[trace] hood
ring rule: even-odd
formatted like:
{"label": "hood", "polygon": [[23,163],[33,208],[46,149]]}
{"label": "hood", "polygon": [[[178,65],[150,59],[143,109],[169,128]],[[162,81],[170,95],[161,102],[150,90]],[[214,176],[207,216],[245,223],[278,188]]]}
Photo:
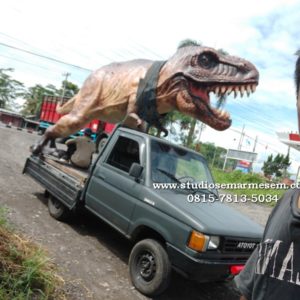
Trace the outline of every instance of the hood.
{"label": "hood", "polygon": [[[263,227],[258,224],[239,212],[225,204],[218,201],[211,203],[189,203],[187,200],[188,193],[163,190],[154,190],[151,197],[154,202],[156,207],[171,216],[185,223],[194,229],[209,235],[214,235],[249,238],[262,238]],[[203,195],[200,192],[199,195]]]}

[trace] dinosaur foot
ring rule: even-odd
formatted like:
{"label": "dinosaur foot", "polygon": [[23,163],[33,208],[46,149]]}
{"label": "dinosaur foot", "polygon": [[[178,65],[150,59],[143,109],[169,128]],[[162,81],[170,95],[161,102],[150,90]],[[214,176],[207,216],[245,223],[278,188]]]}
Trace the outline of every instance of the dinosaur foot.
{"label": "dinosaur foot", "polygon": [[164,137],[167,137],[168,135],[168,130],[166,128],[162,127],[161,130],[164,134]]}
{"label": "dinosaur foot", "polygon": [[40,154],[41,153],[43,148],[42,145],[38,144],[35,144],[30,146],[30,150],[32,153],[32,154],[36,156]]}

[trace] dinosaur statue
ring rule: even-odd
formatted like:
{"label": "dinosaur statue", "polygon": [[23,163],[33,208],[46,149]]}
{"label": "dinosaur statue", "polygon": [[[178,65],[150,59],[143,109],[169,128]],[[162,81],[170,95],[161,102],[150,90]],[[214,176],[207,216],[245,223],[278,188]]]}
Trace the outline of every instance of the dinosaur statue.
{"label": "dinosaur statue", "polygon": [[300,51],[299,49],[296,53],[298,56],[296,63],[295,74],[296,94],[296,102],[298,118],[298,125],[299,135],[300,133]]}
{"label": "dinosaur statue", "polygon": [[[176,53],[162,65],[157,79],[155,108],[159,116],[175,110],[195,118],[217,130],[225,130],[231,126],[230,113],[211,107],[209,94],[213,91],[218,97],[233,92],[235,97],[239,92],[243,98],[244,93],[249,94],[254,91],[258,83],[259,74],[253,64],[241,58],[222,54],[212,48],[197,46],[188,46],[178,49]],[[143,119],[138,113],[136,99],[140,81],[142,82],[147,72],[154,62],[140,59],[126,62],[109,64],[93,72],[86,80],[77,95],[63,105],[58,107],[57,111],[65,115],[54,125],[47,130],[42,138],[32,149],[33,154],[38,154],[49,141],[61,137],[66,137],[76,132],[93,119],[98,119],[111,123],[118,123],[123,121],[127,125],[134,128],[139,128],[144,124]]]}

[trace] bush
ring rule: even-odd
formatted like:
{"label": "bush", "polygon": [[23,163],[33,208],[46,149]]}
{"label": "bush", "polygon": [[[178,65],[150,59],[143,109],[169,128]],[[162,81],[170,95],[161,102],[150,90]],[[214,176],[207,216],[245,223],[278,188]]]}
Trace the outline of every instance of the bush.
{"label": "bush", "polygon": [[18,300],[37,299],[64,299],[63,294],[58,294],[58,288],[64,281],[54,273],[55,269],[54,265],[49,260],[45,255],[44,251],[36,245],[17,234],[9,227],[4,216],[4,210],[0,208],[0,300],[9,300],[14,299]]}
{"label": "bush", "polygon": [[[248,174],[243,173],[239,170],[233,171],[228,173],[223,171],[219,169],[214,168],[212,171],[216,183],[227,183],[225,184],[234,183],[239,183],[243,184],[244,183],[248,184],[257,183],[257,184],[264,183],[269,182],[263,177],[258,174],[253,173],[253,174],[248,173]],[[279,200],[285,191],[286,190],[272,189],[253,189],[247,188],[249,189],[229,189],[228,191],[234,194],[241,195],[245,195],[249,198],[253,197],[254,194],[256,198],[256,195],[273,196]],[[277,202],[272,202],[267,204],[274,206]]]}

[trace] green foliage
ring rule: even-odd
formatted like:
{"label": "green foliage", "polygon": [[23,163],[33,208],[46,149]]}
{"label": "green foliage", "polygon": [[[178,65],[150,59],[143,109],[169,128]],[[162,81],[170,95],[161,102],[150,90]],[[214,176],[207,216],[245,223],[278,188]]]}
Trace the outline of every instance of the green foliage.
{"label": "green foliage", "polygon": [[18,107],[15,101],[17,98],[23,96],[25,91],[23,83],[20,82],[12,78],[8,73],[9,72],[13,72],[13,69],[9,68],[7,69],[0,69],[0,108],[9,109],[15,110]]}
{"label": "green foliage", "polygon": [[[247,174],[243,173],[239,170],[233,171],[229,173],[223,171],[219,169],[213,168],[212,170],[213,176],[216,182],[220,184],[222,183],[231,184],[231,183],[252,184],[269,183],[266,179],[258,174],[252,173],[254,174]],[[264,197],[268,197],[273,196],[279,200],[285,191],[284,189],[259,189],[248,188],[244,189],[230,189],[226,191],[238,195],[245,195],[249,198],[253,197],[253,195],[262,195]],[[277,203],[275,202],[268,203],[264,202],[268,205],[274,206]]]}
{"label": "green foliage", "polygon": [[25,115],[34,115],[38,116],[44,95],[55,96],[62,96],[63,93],[65,98],[66,97],[70,98],[74,96],[79,90],[78,86],[71,82],[67,81],[63,81],[60,89],[57,89],[54,85],[48,84],[50,85],[43,86],[38,84],[34,86],[29,88],[25,95],[26,102],[25,103],[22,112]]}
{"label": "green foliage", "polygon": [[34,244],[24,239],[7,226],[7,222],[4,216],[5,211],[0,207],[0,293],[0,300],[21,300],[38,299],[42,300],[51,299],[64,299],[64,295],[57,292],[62,281],[54,272],[54,267],[52,263],[50,263],[44,252]]}
{"label": "green foliage", "polygon": [[199,152],[205,157],[208,163],[209,164],[213,166],[221,168],[223,166],[224,160],[224,155],[225,155],[227,151],[225,148],[219,147],[215,145],[212,143],[201,143]]}
{"label": "green foliage", "polygon": [[58,93],[57,89],[52,85],[43,86],[39,84],[29,88],[25,95],[26,102],[25,103],[23,107],[22,112],[24,115],[38,115],[42,102],[44,96],[47,95],[52,96],[56,96]]}
{"label": "green foliage", "polygon": [[264,173],[265,176],[270,177],[274,175],[274,173],[277,178],[285,174],[287,169],[290,165],[291,164],[290,159],[288,153],[285,157],[283,154],[277,154],[273,160],[273,155],[271,154],[264,163],[262,169]]}

